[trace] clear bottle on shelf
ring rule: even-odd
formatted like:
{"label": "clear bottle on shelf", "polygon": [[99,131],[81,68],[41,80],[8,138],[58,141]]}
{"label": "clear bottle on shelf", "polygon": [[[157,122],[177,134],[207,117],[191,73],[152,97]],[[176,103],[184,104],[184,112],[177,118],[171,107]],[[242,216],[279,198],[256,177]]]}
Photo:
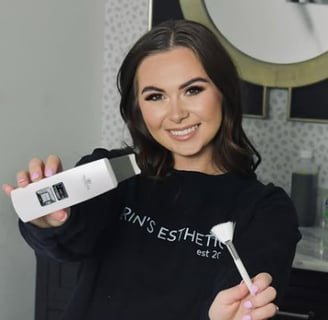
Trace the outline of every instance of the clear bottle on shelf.
{"label": "clear bottle on shelf", "polygon": [[318,166],[314,163],[313,155],[311,150],[300,150],[299,154],[299,158],[293,169],[292,173],[291,194],[291,198],[296,208],[297,214],[298,214],[299,224],[301,226],[307,227],[314,226],[316,218],[317,212],[317,203],[318,181],[318,176],[319,170]]}
{"label": "clear bottle on shelf", "polygon": [[322,226],[326,229],[328,229],[328,187],[324,187],[326,188],[322,188],[321,206],[322,214],[323,221]]}
{"label": "clear bottle on shelf", "polygon": [[328,229],[328,188],[326,185],[322,185],[318,187],[318,205],[317,216],[315,225],[324,229]]}
{"label": "clear bottle on shelf", "polygon": [[319,189],[319,195],[318,218],[318,222],[316,225],[320,228],[315,228],[317,235],[316,235],[320,240],[320,244],[319,248],[320,258],[323,260],[328,261],[328,188],[326,183],[325,185],[321,185]]}

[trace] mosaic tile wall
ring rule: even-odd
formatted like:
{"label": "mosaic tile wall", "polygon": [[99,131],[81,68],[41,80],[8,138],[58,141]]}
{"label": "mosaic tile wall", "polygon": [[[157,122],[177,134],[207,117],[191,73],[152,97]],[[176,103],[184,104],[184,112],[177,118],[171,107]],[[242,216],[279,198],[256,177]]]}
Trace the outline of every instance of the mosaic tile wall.
{"label": "mosaic tile wall", "polygon": [[[263,160],[257,172],[260,179],[266,182],[271,181],[283,187],[289,193],[292,167],[297,160],[298,150],[302,148],[312,150],[315,156],[315,161],[320,167],[320,185],[328,185],[328,124],[323,124],[287,121],[287,110],[288,94],[286,89],[270,89],[269,94],[268,110],[269,114],[268,119],[254,119],[248,118],[244,120],[244,129],[262,155]],[[102,134],[101,141],[103,146],[109,148],[122,146],[122,141],[129,141],[129,136],[123,124],[118,111],[119,98],[116,88],[116,74],[122,59],[129,48],[137,38],[148,29],[148,0],[107,0],[106,5],[104,51],[104,81]]]}

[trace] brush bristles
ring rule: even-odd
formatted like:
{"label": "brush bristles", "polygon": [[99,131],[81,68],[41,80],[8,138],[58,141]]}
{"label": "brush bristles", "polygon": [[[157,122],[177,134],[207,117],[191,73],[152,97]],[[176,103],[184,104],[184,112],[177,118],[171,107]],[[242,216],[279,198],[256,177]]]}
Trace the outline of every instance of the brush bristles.
{"label": "brush bristles", "polygon": [[212,226],[211,232],[220,242],[224,243],[228,241],[232,241],[234,229],[234,223],[230,221],[216,225],[213,228]]}

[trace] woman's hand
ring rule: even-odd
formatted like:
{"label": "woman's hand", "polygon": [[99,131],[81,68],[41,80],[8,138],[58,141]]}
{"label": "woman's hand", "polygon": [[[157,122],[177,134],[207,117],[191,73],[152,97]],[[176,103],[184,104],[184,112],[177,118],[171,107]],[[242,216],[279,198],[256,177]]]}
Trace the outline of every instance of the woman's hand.
{"label": "woman's hand", "polygon": [[[28,167],[28,171],[24,170],[18,172],[16,178],[17,176],[17,187],[24,187],[31,183],[53,175],[54,174],[62,171],[62,166],[61,161],[56,155],[52,155],[47,158],[45,164],[41,159],[37,158],[33,158],[29,163]],[[56,227],[62,225],[67,219],[70,213],[68,208],[64,210],[57,211],[50,214],[31,221],[30,222],[35,225],[41,228]],[[2,188],[7,195],[10,196],[11,192],[15,187],[8,184],[4,184]]]}
{"label": "woman's hand", "polygon": [[252,281],[255,295],[250,295],[248,290],[244,282],[234,287],[219,292],[215,298],[209,310],[209,316],[211,320],[263,320],[268,319],[276,314],[277,310],[276,305],[272,302],[276,296],[276,290],[271,286],[272,278],[268,273],[259,273]]}

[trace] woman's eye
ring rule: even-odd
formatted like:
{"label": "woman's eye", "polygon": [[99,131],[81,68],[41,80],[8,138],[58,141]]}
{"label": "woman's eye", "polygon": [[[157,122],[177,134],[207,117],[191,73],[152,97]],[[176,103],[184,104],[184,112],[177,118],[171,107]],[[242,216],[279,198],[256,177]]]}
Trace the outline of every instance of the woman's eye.
{"label": "woman's eye", "polygon": [[148,101],[156,101],[161,100],[163,99],[163,95],[159,93],[153,93],[155,94],[151,94],[147,96],[146,96],[145,100]]}
{"label": "woman's eye", "polygon": [[186,94],[189,95],[195,95],[203,91],[204,89],[203,87],[197,86],[193,86],[191,87],[190,87],[186,90]]}

